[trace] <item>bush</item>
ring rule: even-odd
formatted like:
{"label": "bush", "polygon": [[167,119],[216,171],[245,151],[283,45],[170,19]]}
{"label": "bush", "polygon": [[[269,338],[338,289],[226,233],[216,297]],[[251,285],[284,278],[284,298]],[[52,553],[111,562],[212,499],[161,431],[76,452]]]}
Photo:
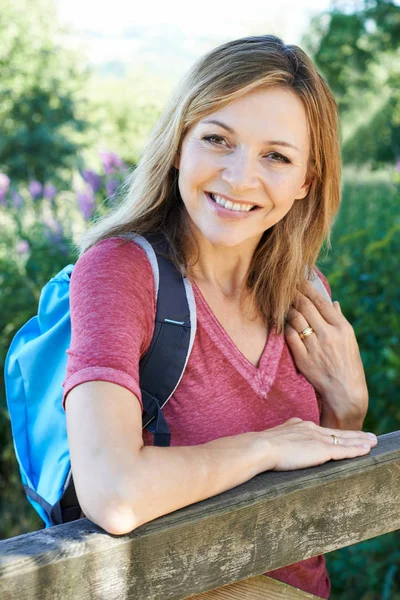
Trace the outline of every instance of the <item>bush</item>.
{"label": "bush", "polygon": [[65,183],[72,168],[76,166],[78,151],[85,147],[84,135],[87,128],[87,121],[82,117],[85,105],[84,89],[88,74],[86,67],[82,66],[81,57],[70,49],[63,48],[59,42],[61,30],[56,17],[55,3],[51,0],[2,0],[0,15],[0,119],[2,126],[0,141],[0,168],[4,169],[11,178],[26,183],[27,179],[43,180],[51,178]]}
{"label": "bush", "polygon": [[[391,180],[387,173],[369,174],[354,171],[346,174],[343,192],[343,205],[333,231],[333,250],[328,256],[320,259],[320,267],[326,274],[331,285],[334,298],[340,301],[343,312],[355,329],[367,377],[370,400],[369,409],[364,429],[379,434],[400,429],[400,408],[397,402],[400,386],[400,271],[399,267],[400,239],[399,189]],[[326,555],[332,582],[332,600],[387,600],[400,597],[400,571],[399,532],[395,532]]]}

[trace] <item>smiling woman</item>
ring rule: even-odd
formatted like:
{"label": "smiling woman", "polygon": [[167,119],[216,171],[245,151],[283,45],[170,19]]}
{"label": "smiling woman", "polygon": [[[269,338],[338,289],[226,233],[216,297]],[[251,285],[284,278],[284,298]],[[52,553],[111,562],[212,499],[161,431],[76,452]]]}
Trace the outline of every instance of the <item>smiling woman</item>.
{"label": "smiling woman", "polygon": [[[80,506],[87,516],[113,534],[125,533],[152,519],[239,485],[262,471],[298,469],[365,454],[377,443],[374,435],[361,432],[368,396],[356,339],[337,302],[332,304],[309,283],[315,276],[315,261],[340,203],[340,176],[337,107],[329,88],[303,51],[269,35],[235,40],[217,48],[196,63],[183,80],[152,133],[137,169],[128,181],[126,199],[87,231],[80,242],[80,256],[72,274],[70,299],[72,334],[64,392],[73,477]],[[151,432],[142,429],[142,397],[138,367],[152,340],[156,308],[153,272],[148,259],[138,243],[117,237],[127,233],[162,239],[166,257],[184,276],[185,285],[192,290],[197,314],[196,337],[183,375],[163,411],[171,433],[171,447],[156,447]],[[321,555],[271,573],[272,577],[328,599],[330,584]]]}

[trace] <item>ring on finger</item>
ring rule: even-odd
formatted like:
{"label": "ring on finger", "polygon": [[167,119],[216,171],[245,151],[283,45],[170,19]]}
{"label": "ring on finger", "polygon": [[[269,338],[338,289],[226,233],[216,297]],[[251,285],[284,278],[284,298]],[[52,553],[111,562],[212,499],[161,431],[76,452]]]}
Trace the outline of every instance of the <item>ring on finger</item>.
{"label": "ring on finger", "polygon": [[313,333],[314,333],[314,329],[310,326],[309,326],[303,330],[299,334],[301,340],[302,338],[302,340],[306,337],[307,337]]}
{"label": "ring on finger", "polygon": [[333,434],[331,434],[331,436],[333,439],[333,444],[335,445],[339,445],[339,440],[337,436]]}

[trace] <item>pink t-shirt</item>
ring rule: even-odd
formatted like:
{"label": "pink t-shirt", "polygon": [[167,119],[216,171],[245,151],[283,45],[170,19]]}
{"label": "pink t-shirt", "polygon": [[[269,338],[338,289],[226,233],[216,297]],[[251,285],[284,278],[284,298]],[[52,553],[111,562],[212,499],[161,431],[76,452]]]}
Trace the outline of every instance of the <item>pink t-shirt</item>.
{"label": "pink t-shirt", "polygon": [[[259,431],[279,425],[291,417],[297,417],[319,423],[320,409],[317,397],[313,388],[296,368],[283,335],[278,336],[272,328],[257,369],[241,353],[215,317],[198,288],[194,285],[197,314],[197,330],[193,347],[185,372],[177,389],[163,410],[171,432],[171,446],[186,446],[202,444],[217,438],[253,431]],[[123,243],[118,237],[101,241],[91,248],[78,259],[71,276],[70,293],[72,335],[68,358],[63,401],[71,389],[80,383],[97,380],[112,382],[127,388],[141,400],[139,381],[139,361],[149,346],[153,333],[155,313],[155,294],[153,272],[145,252],[134,242]],[[274,578],[324,598],[329,598],[330,584],[323,555],[268,573]],[[143,436],[145,445],[151,445],[153,436],[144,429]]]}

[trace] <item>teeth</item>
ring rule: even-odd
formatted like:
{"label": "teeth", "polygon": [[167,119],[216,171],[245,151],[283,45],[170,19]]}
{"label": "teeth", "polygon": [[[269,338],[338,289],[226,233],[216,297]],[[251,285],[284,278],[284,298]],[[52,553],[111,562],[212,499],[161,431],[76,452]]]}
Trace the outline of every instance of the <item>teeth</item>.
{"label": "teeth", "polygon": [[251,210],[255,205],[251,205],[240,203],[234,203],[229,200],[227,200],[215,194],[210,194],[211,196],[214,201],[218,204],[229,210],[236,211],[242,211],[247,212]]}

